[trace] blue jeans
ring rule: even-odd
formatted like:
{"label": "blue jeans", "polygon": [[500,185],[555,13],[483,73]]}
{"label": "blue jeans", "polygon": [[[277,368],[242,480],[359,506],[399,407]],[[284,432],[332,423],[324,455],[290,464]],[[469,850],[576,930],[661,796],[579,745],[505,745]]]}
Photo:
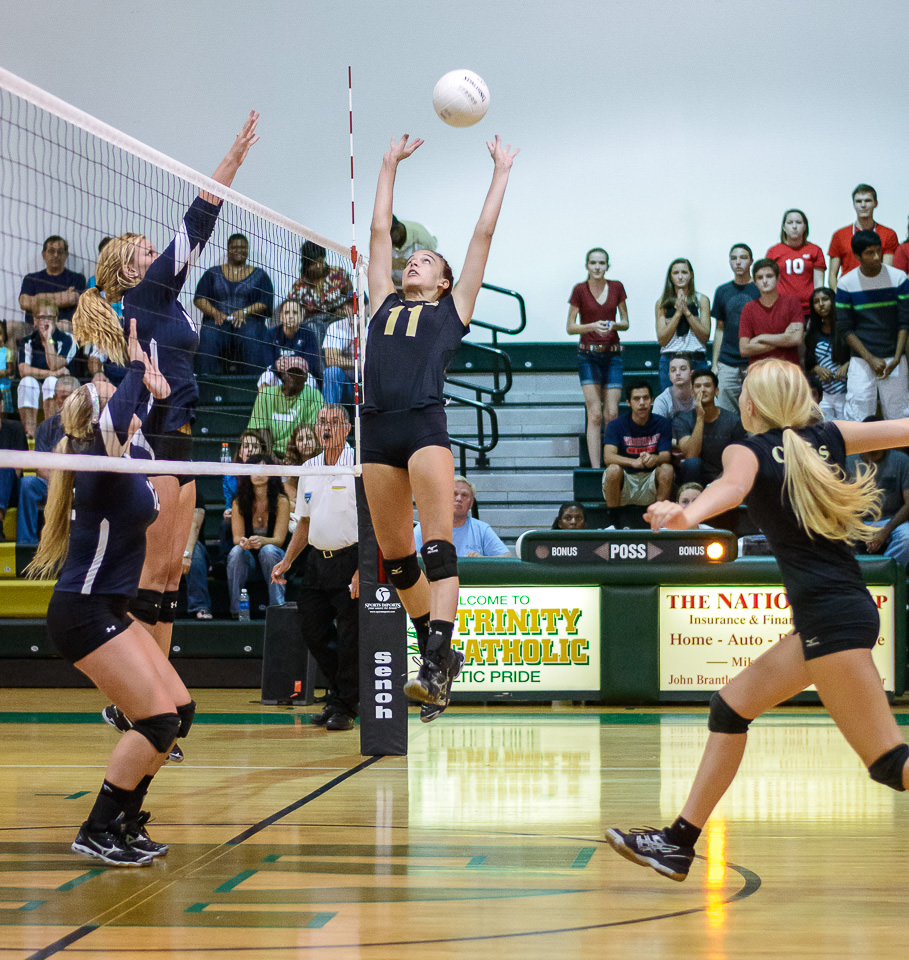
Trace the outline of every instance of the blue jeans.
{"label": "blue jeans", "polygon": [[11,468],[0,469],[0,511],[6,511],[10,505],[16,503],[19,483],[19,479],[15,469]]}
{"label": "blue jeans", "polygon": [[46,504],[48,487],[46,479],[36,476],[26,476],[21,479],[19,488],[17,522],[17,541],[26,544],[37,544],[39,540],[38,521],[40,508]]}
{"label": "blue jeans", "polygon": [[328,366],[323,369],[323,394],[325,403],[342,404],[354,404],[354,385],[353,380],[349,372],[339,367]]}
{"label": "blue jeans", "polygon": [[190,614],[203,610],[211,611],[211,601],[208,586],[208,555],[205,545],[197,539],[192,555],[190,567],[187,576],[187,609]]}
{"label": "blue jeans", "polygon": [[246,366],[241,373],[258,375],[273,359],[274,349],[266,340],[265,322],[260,319],[249,318],[244,325],[238,329],[229,323],[218,326],[207,318],[200,329],[200,341],[196,357],[196,371],[201,374],[216,374],[221,372],[223,359],[231,352],[231,344],[234,344],[233,355]]}
{"label": "blue jeans", "polygon": [[[905,565],[909,564],[909,521],[900,524],[892,531],[881,552],[882,556],[894,559]],[[872,525],[880,527],[884,526],[890,521],[884,520],[871,521]]]}
{"label": "blue jeans", "polygon": [[285,586],[271,582],[271,570],[284,556],[284,552],[281,548],[269,544],[257,551],[244,549],[238,545],[234,546],[228,555],[226,567],[229,590],[230,613],[234,615],[238,613],[240,592],[248,580],[263,579],[268,584],[269,605],[283,605],[285,601]]}

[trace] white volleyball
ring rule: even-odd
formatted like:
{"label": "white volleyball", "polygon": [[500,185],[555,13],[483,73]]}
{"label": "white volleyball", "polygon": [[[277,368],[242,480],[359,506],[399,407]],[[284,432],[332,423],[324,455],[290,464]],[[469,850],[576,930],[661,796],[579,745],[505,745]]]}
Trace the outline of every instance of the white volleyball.
{"label": "white volleyball", "polygon": [[475,73],[469,70],[463,69],[448,72],[439,79],[433,91],[433,106],[439,117],[450,126],[465,127],[476,123],[487,113],[490,98],[486,83]]}

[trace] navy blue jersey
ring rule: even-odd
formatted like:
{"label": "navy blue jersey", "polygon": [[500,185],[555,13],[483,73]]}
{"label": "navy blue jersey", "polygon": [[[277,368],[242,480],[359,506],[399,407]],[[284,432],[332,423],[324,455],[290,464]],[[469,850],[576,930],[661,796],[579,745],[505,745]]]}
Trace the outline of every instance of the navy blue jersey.
{"label": "navy blue jersey", "polygon": [[[18,350],[18,363],[27,365],[42,370],[50,369],[47,359],[46,349],[37,329],[33,334],[20,340]],[[64,360],[67,365],[71,363],[76,353],[76,344],[70,335],[59,329],[54,329],[51,335],[52,340],[58,356]]]}
{"label": "navy blue jersey", "polygon": [[[753,486],[746,499],[749,515],[765,534],[779,565],[792,609],[795,628],[806,639],[815,635],[831,622],[841,626],[866,608],[868,593],[852,546],[844,541],[830,540],[816,535],[812,538],[799,524],[783,487],[784,477],[782,431],[775,429],[746,438],[741,444],[753,452],[758,460],[758,472]],[[823,422],[797,431],[829,464],[844,467],[846,454],[842,435],[833,422]]]}
{"label": "navy blue jersey", "polygon": [[425,408],[443,403],[442,393],[445,370],[459,348],[467,329],[461,321],[452,297],[448,296],[438,301],[405,301],[392,292],[371,316],[367,332],[364,372],[364,397],[363,412],[386,412]]}
{"label": "navy blue jersey", "polygon": [[270,334],[271,347],[273,351],[271,363],[273,367],[279,357],[286,356],[296,356],[304,358],[307,362],[309,371],[316,379],[321,380],[322,374],[322,367],[320,345],[315,332],[311,327],[304,325],[299,327],[290,338],[285,334],[283,326],[279,324]]}
{"label": "navy blue jersey", "polygon": [[[78,294],[86,290],[86,283],[84,275],[64,268],[62,273],[51,276],[46,269],[24,276],[19,295],[37,296],[49,293],[53,294],[64,291],[72,287]],[[75,311],[75,303],[72,307],[58,307],[58,319],[71,320]],[[33,315],[26,310],[25,315],[25,321],[29,324],[33,324]]]}
{"label": "navy blue jersey", "polygon": [[[145,555],[145,531],[158,514],[158,499],[147,475],[95,472],[80,472],[76,475],[68,552],[54,591],[73,593],[136,596]],[[106,456],[105,434],[115,434],[121,444],[125,442],[132,417],[136,413],[141,419],[147,407],[148,393],[142,382],[144,368],[141,363],[133,363],[103,412],[101,422],[89,447],[77,452],[100,456]],[[128,455],[138,458],[148,457],[141,444],[133,443]]]}
{"label": "navy blue jersey", "polygon": [[145,425],[145,432],[150,435],[159,435],[176,430],[193,420],[198,391],[193,371],[195,354],[199,343],[198,329],[178,299],[190,268],[197,260],[215,225],[220,207],[197,197],[190,206],[174,239],[151,265],[142,281],[123,295],[123,328],[128,335],[131,320],[135,317],[138,338],[143,348],[155,361],[171,388],[168,399],[155,401]]}

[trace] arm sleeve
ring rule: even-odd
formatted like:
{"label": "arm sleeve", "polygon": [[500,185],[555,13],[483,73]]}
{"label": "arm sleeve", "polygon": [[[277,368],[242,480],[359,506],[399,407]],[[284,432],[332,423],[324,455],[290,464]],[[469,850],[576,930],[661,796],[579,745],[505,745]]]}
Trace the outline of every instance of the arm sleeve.
{"label": "arm sleeve", "polygon": [[835,296],[835,307],[837,331],[844,339],[850,333],[854,333],[854,314],[851,295],[844,287],[842,283],[838,285]]}
{"label": "arm sleeve", "polygon": [[134,361],[129,364],[126,374],[119,386],[109,400],[102,414],[99,426],[106,441],[112,432],[121,446],[125,444],[133,415],[137,415],[143,421],[147,414],[149,393],[144,383],[145,367],[140,361]]}
{"label": "arm sleeve", "polygon": [[73,338],[66,334],[64,334],[59,344],[59,354],[65,358],[66,364],[69,364],[73,359],[77,351],[76,343]]}
{"label": "arm sleeve", "polygon": [[672,442],[672,426],[670,421],[661,416],[658,420],[659,437],[657,447],[658,452],[671,452]]}
{"label": "arm sleeve", "polygon": [[685,412],[677,415],[672,421],[672,434],[673,438],[678,439],[685,436],[690,436],[693,431],[693,425],[691,413]]}
{"label": "arm sleeve", "polygon": [[897,305],[898,321],[900,329],[904,329],[909,328],[909,279],[905,275],[897,286]]}
{"label": "arm sleeve", "polygon": [[753,312],[750,308],[753,301],[744,306],[741,312],[739,324],[739,338],[745,338],[750,339],[754,337],[754,333],[752,316]]}
{"label": "arm sleeve", "polygon": [[215,298],[213,292],[213,270],[218,268],[210,268],[204,272],[197,285],[194,295],[194,299],[204,299],[212,302]]}
{"label": "arm sleeve", "polygon": [[482,552],[484,556],[495,557],[510,553],[507,547],[491,527],[487,524],[483,532],[483,548]]}
{"label": "arm sleeve", "polygon": [[270,317],[273,311],[274,303],[274,289],[272,281],[266,270],[258,269],[258,295],[256,302],[262,302],[265,306],[264,317]]}
{"label": "arm sleeve", "polygon": [[231,509],[233,500],[235,499],[237,492],[237,478],[230,475],[224,475],[222,479],[222,495],[224,499],[225,509]]}

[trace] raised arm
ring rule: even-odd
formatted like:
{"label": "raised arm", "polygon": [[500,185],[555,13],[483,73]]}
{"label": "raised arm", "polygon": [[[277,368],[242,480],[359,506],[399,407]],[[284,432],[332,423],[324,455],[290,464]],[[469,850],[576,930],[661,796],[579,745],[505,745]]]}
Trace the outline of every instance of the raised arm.
{"label": "raised arm", "polygon": [[487,141],[487,147],[494,162],[493,176],[483,207],[468,248],[461,274],[452,294],[460,318],[466,326],[470,321],[483,278],[493,235],[499,214],[513,161],[519,151],[501,143],[500,137],[496,134],[494,142]]}
{"label": "raised arm", "polygon": [[[244,161],[250,149],[259,139],[255,132],[259,114],[251,110],[241,130],[227,154],[212,174],[211,179],[226,186],[230,187],[239,168]],[[222,199],[204,190],[199,192],[201,198],[214,205],[220,206]]]}
{"label": "raised arm", "polygon": [[419,137],[409,143],[409,134],[404,134],[399,141],[391,139],[389,150],[384,154],[377,184],[370,235],[370,249],[367,279],[370,300],[375,310],[395,288],[392,277],[392,250],[391,233],[394,183],[398,164],[412,155],[425,142]]}

